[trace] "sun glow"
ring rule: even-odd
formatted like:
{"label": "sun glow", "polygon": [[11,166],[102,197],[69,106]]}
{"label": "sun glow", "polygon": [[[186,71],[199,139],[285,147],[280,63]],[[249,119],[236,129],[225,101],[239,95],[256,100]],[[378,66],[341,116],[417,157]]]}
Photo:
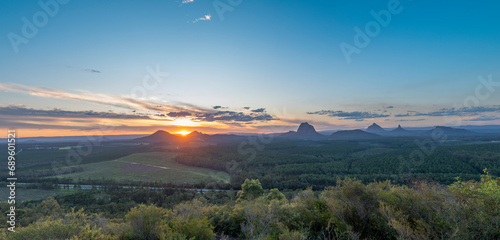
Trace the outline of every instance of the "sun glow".
{"label": "sun glow", "polygon": [[202,125],[198,122],[194,122],[189,119],[176,119],[167,123],[170,125],[183,126],[199,126]]}
{"label": "sun glow", "polygon": [[181,131],[176,132],[176,134],[179,134],[184,136],[190,133],[191,132],[183,130]]}

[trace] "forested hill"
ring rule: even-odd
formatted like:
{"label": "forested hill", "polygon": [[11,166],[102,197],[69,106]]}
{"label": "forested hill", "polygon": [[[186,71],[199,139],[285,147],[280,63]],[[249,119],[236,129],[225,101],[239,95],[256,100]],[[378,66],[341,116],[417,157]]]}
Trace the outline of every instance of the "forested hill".
{"label": "forested hill", "polygon": [[296,189],[304,189],[311,186],[315,190],[321,190],[325,187],[334,185],[338,179],[349,177],[359,179],[366,183],[374,181],[390,180],[396,183],[405,184],[414,180],[430,180],[445,184],[451,184],[458,177],[467,180],[479,180],[479,176],[484,168],[488,168],[491,174],[495,176],[500,176],[500,143],[493,143],[471,144],[459,141],[452,141],[436,144],[425,138],[417,138],[395,137],[372,140],[338,141],[325,140],[319,141],[298,140],[276,141],[263,145],[258,149],[249,144],[242,148],[237,145],[226,145],[181,149],[175,160],[179,163],[193,166],[209,168],[225,171],[231,174],[231,183],[236,189],[246,179],[259,179],[265,188]]}

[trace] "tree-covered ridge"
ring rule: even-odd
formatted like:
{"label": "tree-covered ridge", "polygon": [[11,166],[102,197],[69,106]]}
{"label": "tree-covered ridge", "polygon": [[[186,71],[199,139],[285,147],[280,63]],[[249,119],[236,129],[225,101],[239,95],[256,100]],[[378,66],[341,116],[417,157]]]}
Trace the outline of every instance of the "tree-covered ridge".
{"label": "tree-covered ridge", "polygon": [[[500,176],[500,143],[473,144],[457,143],[458,141],[435,143],[426,138],[387,138],[378,140],[356,141],[276,141],[255,149],[255,155],[247,154],[243,151],[238,151],[238,146],[224,145],[179,150],[176,161],[186,165],[216,169],[230,173],[233,188],[238,188],[245,179],[259,179],[265,188],[296,189],[305,189],[312,186],[314,190],[321,190],[336,183],[338,178],[356,178],[366,183],[374,181],[381,181],[390,180],[395,183],[406,184],[416,179],[435,181],[442,184],[452,184],[457,176],[467,180],[478,180],[483,168],[488,168],[491,174],[495,176]],[[247,151],[253,150],[247,146]]]}
{"label": "tree-covered ridge", "polygon": [[141,204],[133,207],[122,217],[108,218],[96,213],[86,213],[82,210],[64,210],[55,199],[49,198],[37,205],[30,224],[17,229],[17,233],[7,233],[4,229],[2,239],[201,239],[409,239],[500,239],[500,179],[491,177],[486,170],[480,181],[464,181],[457,179],[453,184],[446,186],[424,181],[414,182],[409,186],[403,185],[396,185],[388,181],[365,184],[358,180],[349,179],[339,180],[335,185],[318,192],[309,189],[301,191],[287,199],[278,189],[264,190],[259,180],[246,180],[242,185],[236,199],[219,204],[214,203],[202,197],[180,203],[171,208],[165,208],[150,204]]}

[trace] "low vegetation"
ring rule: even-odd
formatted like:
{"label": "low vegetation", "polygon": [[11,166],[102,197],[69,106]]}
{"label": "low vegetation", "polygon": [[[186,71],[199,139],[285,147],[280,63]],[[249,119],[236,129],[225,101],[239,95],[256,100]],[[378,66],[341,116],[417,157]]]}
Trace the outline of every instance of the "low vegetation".
{"label": "low vegetation", "polygon": [[[491,177],[486,170],[479,181],[465,181],[458,179],[452,184],[447,186],[425,181],[413,182],[409,185],[397,185],[387,181],[364,184],[361,180],[350,179],[338,180],[336,184],[321,191],[314,191],[310,188],[293,194],[288,198],[277,189],[264,190],[259,180],[245,180],[235,199],[217,203],[212,200],[222,197],[199,196],[193,195],[171,207],[165,207],[153,198],[140,201],[147,204],[130,204],[122,213],[105,216],[93,205],[99,205],[99,200],[82,202],[77,206],[69,204],[69,195],[59,199],[49,198],[41,202],[28,204],[21,208],[23,223],[16,233],[1,232],[2,239],[183,239],[380,239],[500,239],[500,179]],[[1,204],[2,211],[6,211],[6,204]],[[81,195],[73,201],[83,201]],[[94,210],[89,212],[85,208]]]}

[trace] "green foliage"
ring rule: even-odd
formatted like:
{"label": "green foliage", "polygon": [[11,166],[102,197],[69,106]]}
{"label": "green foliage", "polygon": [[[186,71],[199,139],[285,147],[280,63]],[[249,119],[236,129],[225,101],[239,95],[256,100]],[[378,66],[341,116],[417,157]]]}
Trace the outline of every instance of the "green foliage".
{"label": "green foliage", "polygon": [[37,206],[36,212],[38,216],[36,217],[45,217],[49,216],[58,217],[63,213],[63,209],[61,208],[59,204],[53,197],[50,197],[44,200],[43,200],[41,204]]}
{"label": "green foliage", "polygon": [[246,179],[244,183],[240,186],[242,190],[237,194],[238,200],[238,201],[247,200],[251,200],[261,196],[264,192],[264,190],[259,180],[258,179],[254,179],[252,180]]}
{"label": "green foliage", "polygon": [[307,238],[307,236],[297,231],[287,231],[281,234],[280,234],[278,239],[281,240],[306,240]]}
{"label": "green foliage", "polygon": [[[407,184],[416,179],[433,181],[443,184],[452,184],[456,175],[466,180],[478,180],[483,168],[487,167],[493,176],[500,176],[500,143],[478,144],[468,144],[472,139],[461,139],[436,144],[431,150],[419,148],[415,141],[422,142],[434,141],[428,138],[402,138],[387,138],[375,140],[341,141],[308,141],[294,140],[284,141],[276,140],[266,145],[264,149],[257,151],[255,158],[250,161],[237,152],[238,146],[223,144],[217,146],[203,147],[181,151],[176,158],[177,162],[189,165],[216,169],[226,171],[231,174],[231,183],[234,188],[238,188],[247,179],[259,179],[265,189],[278,188],[284,190],[289,189],[293,190],[311,187],[317,191],[336,184],[337,179],[355,178],[360,180],[364,183],[389,180],[394,183]],[[425,158],[421,161],[409,158],[416,152],[424,152]]]}
{"label": "green foliage", "polygon": [[284,194],[280,192],[277,188],[273,188],[275,189],[271,189],[269,193],[266,198],[270,201],[273,200],[283,201],[287,199],[286,198]]}
{"label": "green foliage", "polygon": [[454,211],[456,218],[458,218],[455,236],[459,238],[496,239],[500,238],[500,178],[495,179],[490,176],[488,171],[485,169],[480,182],[471,181],[463,182],[458,178],[455,183],[448,187],[449,191],[454,195],[456,201]]}
{"label": "green foliage", "polygon": [[381,191],[389,183],[385,183],[365,185],[359,180],[346,179],[337,181],[337,186],[328,188],[322,192],[321,197],[326,203],[329,211],[332,215],[330,229],[335,235],[339,236],[352,234],[352,232],[356,232],[362,238],[372,237],[377,238],[392,238],[393,234],[389,227],[382,218],[380,212],[378,212],[380,199],[379,195]]}
{"label": "green foliage", "polygon": [[216,238],[213,231],[213,227],[207,217],[210,207],[206,204],[206,200],[203,199],[199,200],[196,199],[191,201],[179,204],[173,210],[168,212],[167,217],[167,228],[169,232],[177,233],[187,237],[187,238],[191,239],[207,240]]}
{"label": "green foliage", "polygon": [[101,230],[105,222],[99,215],[87,215],[81,210],[76,212],[73,210],[70,212],[57,217],[53,216],[45,217],[26,227],[21,227],[14,233],[8,233],[7,238],[12,240],[41,239],[53,239],[58,240],[71,239],[75,240],[84,239],[97,239],[101,240],[114,239],[111,235],[102,232]]}
{"label": "green foliage", "polygon": [[208,240],[215,239],[215,235],[213,231],[213,226],[211,226],[210,222],[206,216],[202,218],[174,218],[170,221],[168,226],[167,231],[164,235],[165,237],[174,235],[179,237],[182,236],[186,237],[188,239],[204,240]]}
{"label": "green foliage", "polygon": [[492,177],[487,170],[488,169],[484,169],[484,173],[486,174],[481,177],[481,186],[479,191],[492,200],[491,204],[493,204],[497,206],[500,206],[500,179],[495,180]]}
{"label": "green foliage", "polygon": [[350,179],[338,180],[335,186],[329,187],[320,192],[316,192],[311,188],[298,192],[289,202],[282,193],[274,188],[266,196],[258,180],[247,180],[243,185],[238,200],[215,205],[202,197],[180,203],[169,209],[149,204],[141,204],[133,208],[122,218],[109,219],[97,214],[86,214],[83,209],[64,212],[56,200],[50,198],[28,208],[23,208],[25,216],[32,216],[33,211],[38,211],[41,217],[28,226],[19,227],[17,233],[13,234],[5,231],[0,232],[0,238],[13,239],[128,239],[169,240],[254,239],[292,240],[315,239],[500,239],[500,179],[492,177],[486,169],[480,181],[463,181],[459,179],[451,185],[446,186],[424,181],[416,181],[408,185],[396,185],[388,181],[365,184],[360,180]]}
{"label": "green foliage", "polygon": [[129,213],[124,217],[131,228],[131,231],[126,234],[126,239],[140,239],[151,240],[160,239],[160,232],[162,220],[163,220],[166,213],[165,209],[157,207],[153,205],[147,206],[142,204],[137,207],[131,209]]}

